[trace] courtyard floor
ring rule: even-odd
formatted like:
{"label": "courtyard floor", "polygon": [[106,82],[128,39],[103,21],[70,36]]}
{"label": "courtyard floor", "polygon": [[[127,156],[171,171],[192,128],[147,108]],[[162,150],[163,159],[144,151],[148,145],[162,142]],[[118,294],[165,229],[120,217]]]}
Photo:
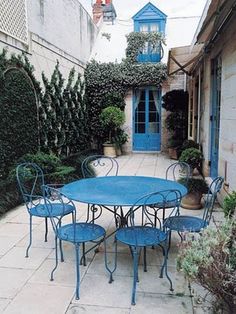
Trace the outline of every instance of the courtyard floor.
{"label": "courtyard floor", "polygon": [[[54,264],[54,235],[52,229],[49,230],[48,242],[44,242],[44,220],[33,217],[33,242],[29,254],[29,258],[25,258],[25,251],[29,238],[29,217],[24,206],[19,206],[0,218],[0,313],[33,314],[39,313],[44,314],[60,314],[64,313],[71,314],[79,313],[100,314],[185,314],[195,313],[196,314],[209,313],[208,304],[201,301],[201,297],[204,297],[205,293],[201,288],[193,284],[189,285],[182,274],[176,271],[176,258],[178,250],[179,237],[173,236],[172,246],[170,251],[168,263],[168,271],[173,282],[174,292],[169,292],[169,284],[166,278],[159,279],[159,274],[162,257],[161,251],[150,249],[147,257],[148,271],[144,273],[142,269],[142,259],[140,259],[139,282],[137,286],[136,305],[131,306],[132,272],[132,261],[129,250],[126,246],[118,245],[118,265],[112,285],[108,283],[109,277],[104,265],[103,245],[101,246],[98,253],[90,252],[87,258],[87,266],[81,266],[81,285],[80,300],[75,300],[75,257],[73,244],[63,243],[65,263],[59,263],[53,282],[48,279]],[[132,154],[118,157],[119,175],[138,175],[164,177],[166,168],[173,162],[164,155],[160,154]],[[110,232],[114,230],[114,220],[111,213],[104,211],[98,223],[102,225]],[[87,206],[77,202],[78,216],[81,220],[85,217]],[[113,258],[112,236],[108,242],[109,260],[112,264]],[[223,215],[220,208],[216,206],[213,215],[217,220],[222,219]],[[186,213],[190,215],[201,215],[202,211],[193,211],[181,209],[181,213]]]}

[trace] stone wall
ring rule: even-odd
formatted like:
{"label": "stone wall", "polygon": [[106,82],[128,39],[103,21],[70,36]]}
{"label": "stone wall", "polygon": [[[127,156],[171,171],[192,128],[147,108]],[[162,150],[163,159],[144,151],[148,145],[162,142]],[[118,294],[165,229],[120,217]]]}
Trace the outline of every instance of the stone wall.
{"label": "stone wall", "polygon": [[58,59],[60,63],[60,68],[64,76],[67,77],[71,68],[74,67],[78,71],[82,73],[87,61],[88,61],[97,35],[98,29],[87,12],[82,6],[78,0],[52,0],[48,1],[44,0],[27,0],[27,25],[29,33],[27,45],[0,31],[0,49],[7,47],[9,52],[19,53],[22,51],[26,52],[36,71],[36,76],[40,81],[42,70],[50,77]]}

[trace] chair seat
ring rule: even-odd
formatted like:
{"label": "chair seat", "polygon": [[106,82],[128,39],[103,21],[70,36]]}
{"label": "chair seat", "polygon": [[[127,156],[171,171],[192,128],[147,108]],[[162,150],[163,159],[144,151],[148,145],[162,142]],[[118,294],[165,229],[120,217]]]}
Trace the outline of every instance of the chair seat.
{"label": "chair seat", "polygon": [[186,231],[193,232],[200,232],[201,229],[207,227],[207,224],[202,218],[189,216],[184,216],[180,215],[182,216],[177,216],[169,217],[165,222],[165,226],[170,229],[176,231],[182,232]]}
{"label": "chair seat", "polygon": [[[65,204],[64,206],[60,203],[53,203],[51,206],[52,211],[50,215],[51,216],[55,217],[59,216],[63,216],[68,214],[72,212],[74,208],[73,207],[73,206],[69,204]],[[41,217],[49,217],[49,213],[47,208],[44,204],[40,204],[36,206],[31,208],[30,213],[31,215]]]}
{"label": "chair seat", "polygon": [[59,228],[58,231],[57,235],[59,239],[67,241],[74,243],[81,243],[89,241],[92,241],[104,236],[105,234],[105,229],[102,227],[98,225],[89,223],[77,223],[75,224],[68,224]]}
{"label": "chair seat", "polygon": [[166,240],[166,234],[162,231],[156,228],[145,226],[137,226],[135,227],[130,227],[120,228],[116,233],[116,239],[123,243],[124,243],[130,246],[135,246],[144,247],[148,246],[157,245]]}

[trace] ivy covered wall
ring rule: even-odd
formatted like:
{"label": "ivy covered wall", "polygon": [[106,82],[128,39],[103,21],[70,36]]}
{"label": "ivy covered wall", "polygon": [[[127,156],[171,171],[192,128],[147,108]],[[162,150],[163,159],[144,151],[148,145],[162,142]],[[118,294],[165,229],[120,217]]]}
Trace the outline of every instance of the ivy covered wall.
{"label": "ivy covered wall", "polygon": [[64,157],[83,150],[90,147],[87,116],[85,104],[83,99],[84,87],[79,75],[77,77],[73,68],[66,82],[59,69],[59,64],[57,64],[50,80],[43,74],[43,81],[44,85],[42,88],[34,76],[34,70],[32,66],[25,55],[16,56],[14,55],[8,56],[5,49],[0,55],[0,119],[1,123],[0,142],[0,180],[6,178],[10,169],[21,156],[27,153],[35,153],[39,150],[48,153],[52,153]]}
{"label": "ivy covered wall", "polygon": [[152,85],[158,88],[167,77],[166,65],[160,62],[156,63],[138,63],[138,56],[142,51],[146,43],[147,43],[153,46],[157,45],[160,46],[163,44],[164,40],[162,35],[158,33],[144,33],[132,32],[127,37],[127,41],[126,58],[120,63],[100,63],[93,60],[89,63],[87,65],[85,72],[85,88],[86,102],[88,113],[90,134],[95,142],[99,145],[103,142],[103,131],[99,121],[99,116],[103,108],[108,106],[113,105],[123,109],[125,105],[124,101],[127,91],[135,87],[148,86]]}

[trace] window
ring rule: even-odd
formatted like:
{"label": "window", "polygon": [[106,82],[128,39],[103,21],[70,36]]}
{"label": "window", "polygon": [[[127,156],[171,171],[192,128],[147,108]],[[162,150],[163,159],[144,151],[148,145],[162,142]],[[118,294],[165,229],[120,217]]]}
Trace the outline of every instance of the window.
{"label": "window", "polygon": [[[158,45],[154,46],[147,42],[144,48],[138,57],[138,61],[141,62],[159,62],[161,58],[160,49],[161,48],[160,45]],[[139,31],[142,32],[147,33],[154,32],[158,32],[160,27],[158,22],[154,23],[155,22],[144,23],[144,22],[139,24]]]}

